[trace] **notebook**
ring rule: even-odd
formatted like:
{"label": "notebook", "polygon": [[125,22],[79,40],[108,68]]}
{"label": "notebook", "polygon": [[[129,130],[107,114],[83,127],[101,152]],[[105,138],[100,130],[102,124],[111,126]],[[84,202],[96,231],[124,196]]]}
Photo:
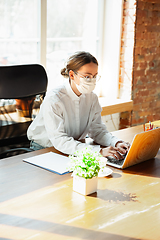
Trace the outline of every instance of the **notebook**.
{"label": "notebook", "polygon": [[68,164],[68,162],[71,160],[67,157],[59,154],[57,154],[53,152],[50,152],[46,153],[35,156],[29,158],[23,159],[23,161],[34,165],[53,172],[61,175],[70,172],[67,170]]}
{"label": "notebook", "polygon": [[155,128],[157,129],[150,130],[136,134],[134,137],[129,150],[127,154],[123,160],[118,161],[114,159],[110,158],[111,159],[107,159],[107,165],[109,165],[118,168],[124,169],[126,168],[142,162],[153,158],[156,156],[160,147],[160,128]]}

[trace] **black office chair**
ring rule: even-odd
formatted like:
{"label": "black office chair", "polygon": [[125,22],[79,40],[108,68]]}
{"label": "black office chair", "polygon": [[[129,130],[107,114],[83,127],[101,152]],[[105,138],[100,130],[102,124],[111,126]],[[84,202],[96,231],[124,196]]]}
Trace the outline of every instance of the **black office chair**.
{"label": "black office chair", "polygon": [[[0,106],[0,159],[14,155],[30,151],[32,150],[29,147],[29,141],[27,138],[27,131],[28,127],[33,119],[32,110],[33,104],[35,107],[36,103],[39,106],[41,102],[40,99],[44,100],[43,99],[46,93],[48,81],[47,75],[45,70],[42,65],[36,64],[30,64],[26,65],[0,66],[0,99],[2,104]],[[21,115],[23,113],[25,118],[27,114],[26,121],[20,122],[13,120],[10,113],[11,111],[16,113],[16,107],[18,108],[17,111],[21,111]],[[16,99],[18,101],[17,105],[14,100],[11,105],[5,104],[6,99]],[[24,103],[28,102],[31,104],[27,105],[27,109],[24,109],[26,104],[23,104],[22,108],[23,109],[19,110],[20,100]],[[37,96],[39,96],[39,101],[34,101]]]}

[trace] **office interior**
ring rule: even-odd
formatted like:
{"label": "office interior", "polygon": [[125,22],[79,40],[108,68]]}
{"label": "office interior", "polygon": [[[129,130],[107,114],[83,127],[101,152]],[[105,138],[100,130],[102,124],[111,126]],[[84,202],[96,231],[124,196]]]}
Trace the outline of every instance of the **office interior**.
{"label": "office interior", "polygon": [[[56,149],[52,147],[41,150],[0,159],[0,239],[16,240],[21,239],[50,239],[63,240],[73,239],[100,240],[104,239],[121,240],[136,240],[140,239],[153,240],[160,239],[159,223],[160,217],[160,150],[156,157],[123,170],[108,166],[112,173],[103,177],[98,177],[98,190],[91,195],[85,196],[73,191],[73,180],[70,174],[60,175],[25,162],[22,160],[34,157],[41,156],[46,153],[57,153]],[[100,1],[100,20],[105,19],[102,30],[99,36],[103,36],[105,26],[111,35],[105,34],[103,41],[99,38],[101,57],[97,54],[95,49],[91,49],[99,60],[100,70],[102,77],[102,89],[98,86],[97,91],[102,107],[102,117],[109,130],[114,131],[115,136],[130,143],[136,134],[143,131],[144,124],[148,126],[153,123],[160,128],[160,113],[159,109],[160,103],[159,85],[160,45],[160,0],[89,0],[93,6],[88,17],[92,23],[95,19],[97,5]],[[12,100],[2,101],[0,105],[0,152],[10,148],[5,138],[9,133],[9,138],[15,137],[26,147],[30,146],[26,140],[26,130],[29,123],[38,113],[41,98],[34,102],[33,117],[29,119],[19,112],[14,101]],[[25,39],[16,38],[15,44],[8,38],[4,44],[3,38],[6,28],[4,22],[0,23],[0,49],[9,51],[18,49],[17,54],[2,57],[0,52],[0,68],[9,64],[18,64],[17,57],[22,56],[20,63],[39,63],[44,66],[50,79],[50,74],[45,56],[47,51],[37,39],[28,39],[30,49],[26,48]],[[64,3],[72,2],[74,6],[61,4],[61,0],[1,0],[0,5],[8,3],[11,11],[14,6],[17,14],[22,12],[22,16],[27,13],[31,23],[36,15],[32,10],[34,5],[42,6],[41,12],[46,11],[47,1],[54,2],[67,11],[70,7],[73,14],[73,7],[77,8],[75,15],[81,16],[79,10],[87,0],[64,0]],[[67,56],[66,52],[59,49],[50,57],[54,57],[56,68],[61,68],[61,63],[58,56]],[[7,8],[3,9],[0,6],[0,19],[3,14],[7,23]],[[41,36],[41,42],[46,43],[46,34],[43,28]],[[30,11],[22,10],[22,3],[28,4]],[[121,24],[113,23],[115,15],[121,19]],[[58,40],[50,38],[48,42],[50,47]],[[62,45],[68,47],[67,37],[64,37]],[[150,143],[154,143],[154,136],[149,141],[148,150],[152,149]],[[109,41],[110,44],[117,44],[115,48],[107,45],[105,41]],[[27,33],[29,24],[22,26]],[[28,55],[23,56],[23,50],[29,51]],[[116,24],[117,30],[112,36],[112,32]],[[12,18],[18,22],[16,13]],[[107,97],[110,91],[114,97]],[[112,52],[111,58],[105,53]],[[105,75],[112,80],[106,81]],[[110,18],[103,14],[108,12]],[[51,13],[49,21],[53,19]],[[9,23],[14,26],[15,21]],[[20,143],[13,146],[20,147]],[[35,48],[42,49],[36,52]],[[92,34],[90,41],[94,39]],[[37,53],[35,58],[33,51]],[[81,38],[77,37],[76,42]],[[118,11],[120,6],[122,11]],[[32,32],[32,27],[28,29]],[[109,64],[108,68],[105,63]],[[112,82],[113,75],[115,76]]]}
{"label": "office interior", "polygon": [[[121,6],[121,10],[120,15],[121,23],[118,30],[120,34],[119,45],[118,51],[119,51],[118,59],[116,67],[117,67],[118,76],[115,85],[111,85],[109,81],[107,84],[109,89],[116,89],[116,99],[121,99],[121,105],[113,112],[109,107],[107,103],[108,99],[104,92],[105,88],[103,88],[103,92],[99,89],[98,96],[104,98],[103,106],[110,110],[105,114],[102,117],[108,128],[108,129],[112,131],[138,125],[157,120],[160,118],[160,113],[159,109],[160,103],[160,84],[159,80],[160,50],[159,40],[160,34],[160,20],[159,16],[160,12],[160,5],[159,0],[124,0],[122,1],[118,1],[119,6]],[[113,11],[113,0],[111,6],[108,3],[112,1],[103,0],[103,7],[106,8],[110,6]],[[109,24],[110,28],[115,25],[113,16],[114,12],[112,12]],[[107,62],[106,55],[103,55],[99,62],[103,65]],[[41,9],[42,13],[47,4],[46,1],[41,0]],[[117,103],[110,98],[109,103],[115,107]],[[40,63],[45,66],[45,61],[43,60],[43,56],[40,56]],[[107,45],[104,41],[100,41],[100,43],[108,50]],[[5,65],[5,58],[1,63],[2,66]],[[107,16],[103,16],[103,20],[106,22]],[[103,28],[108,27],[104,22],[103,24]],[[44,36],[41,36],[41,40],[45,41]],[[3,121],[2,113],[1,116],[1,125]],[[104,75],[103,68],[102,70],[102,78]],[[41,49],[41,52],[45,51],[45,49]],[[104,82],[102,82],[102,86],[104,86]],[[129,108],[126,102],[129,103]],[[115,11],[117,11],[116,6],[115,7]]]}

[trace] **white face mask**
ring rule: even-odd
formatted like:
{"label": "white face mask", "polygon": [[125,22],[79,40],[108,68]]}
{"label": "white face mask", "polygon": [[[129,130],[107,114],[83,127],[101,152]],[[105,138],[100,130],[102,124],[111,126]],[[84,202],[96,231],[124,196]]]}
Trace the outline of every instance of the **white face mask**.
{"label": "white face mask", "polygon": [[92,92],[95,88],[96,84],[96,79],[92,78],[91,81],[87,82],[84,78],[80,78],[80,83],[78,86],[76,83],[76,87],[79,92],[83,94],[88,94]]}

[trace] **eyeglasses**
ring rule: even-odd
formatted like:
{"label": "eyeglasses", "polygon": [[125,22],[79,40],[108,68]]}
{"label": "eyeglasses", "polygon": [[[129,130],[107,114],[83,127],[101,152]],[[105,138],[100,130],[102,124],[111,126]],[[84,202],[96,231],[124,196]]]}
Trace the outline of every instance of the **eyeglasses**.
{"label": "eyeglasses", "polygon": [[73,72],[77,75],[80,75],[84,80],[88,82],[92,82],[93,80],[97,82],[100,80],[101,76],[99,75],[95,75],[97,76],[92,77],[88,75],[89,76],[84,76],[78,72]]}

